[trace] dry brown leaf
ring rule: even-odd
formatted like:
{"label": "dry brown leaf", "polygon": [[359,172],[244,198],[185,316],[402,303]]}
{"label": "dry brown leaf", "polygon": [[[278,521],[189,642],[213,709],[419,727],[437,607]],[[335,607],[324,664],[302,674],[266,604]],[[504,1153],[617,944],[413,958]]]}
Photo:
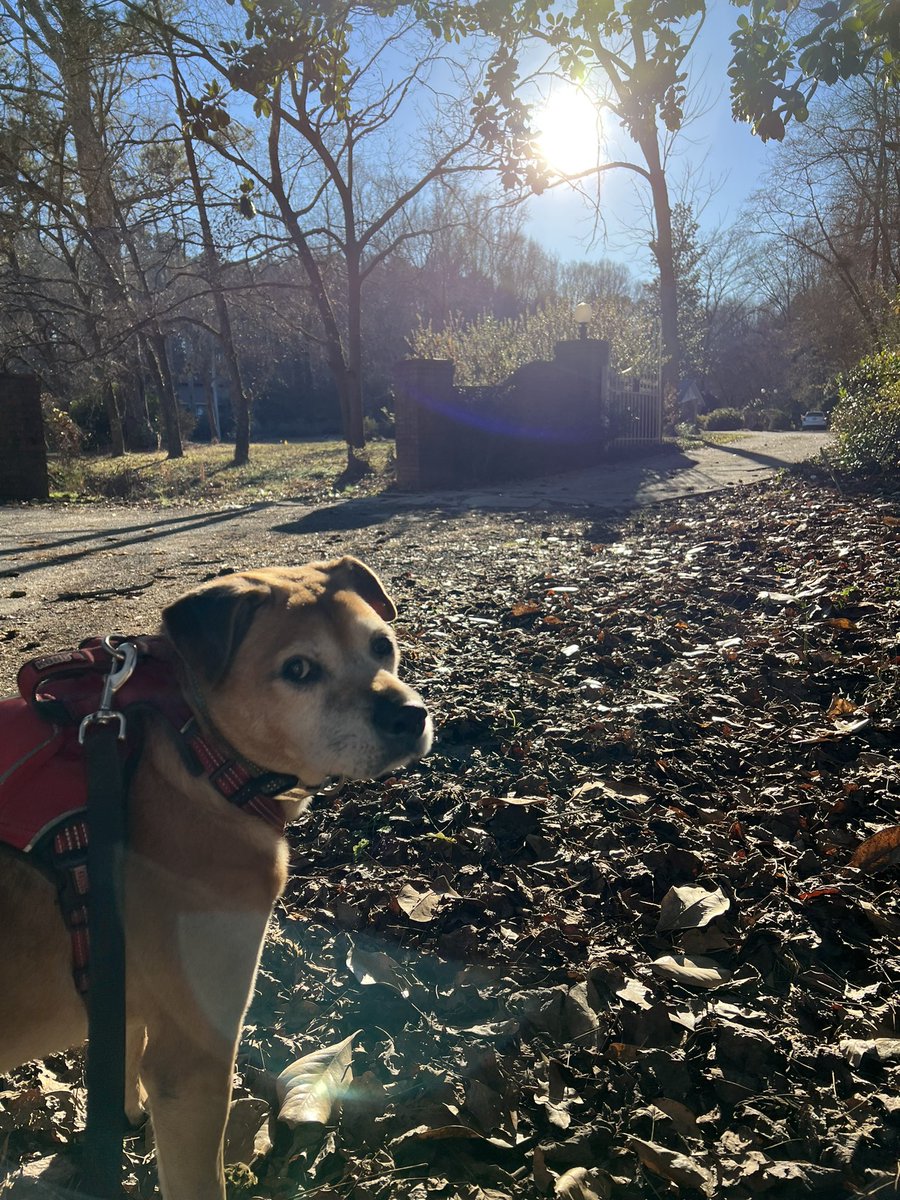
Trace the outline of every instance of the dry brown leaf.
{"label": "dry brown leaf", "polygon": [[233,1101],[230,1109],[225,1133],[224,1152],[226,1164],[241,1163],[250,1164],[258,1154],[258,1147],[265,1144],[259,1138],[260,1130],[267,1130],[270,1111],[269,1105],[263,1100],[253,1097],[243,1097]]}
{"label": "dry brown leaf", "polygon": [[733,973],[722,967],[712,959],[700,956],[692,957],[682,954],[661,956],[650,965],[656,975],[689,985],[706,988],[714,988],[730,981]]}
{"label": "dry brown leaf", "polygon": [[858,846],[849,863],[850,866],[873,874],[900,863],[900,826],[891,826],[880,831],[864,841]]}
{"label": "dry brown leaf", "polygon": [[624,800],[639,804],[646,804],[653,798],[646,786],[635,780],[625,779],[621,780],[596,780],[585,783],[576,788],[572,795],[572,799],[587,801],[607,799]]}
{"label": "dry brown leaf", "polygon": [[712,1195],[717,1182],[714,1174],[691,1157],[669,1149],[664,1146],[634,1138],[629,1138],[626,1144],[630,1149],[634,1150],[643,1165],[649,1170],[674,1184],[695,1188],[708,1196]]}
{"label": "dry brown leaf", "polygon": [[614,988],[614,994],[644,1010],[650,1009],[653,1005],[647,998],[650,993],[648,989],[636,979],[628,977],[620,985]]}
{"label": "dry brown leaf", "polygon": [[434,1141],[460,1139],[477,1141],[508,1150],[511,1144],[510,1140],[497,1136],[487,1137],[474,1129],[460,1124],[449,1124],[441,1126],[433,1126],[421,1125],[407,1131],[390,1141],[390,1146],[395,1150],[420,1141]]}
{"label": "dry brown leaf", "polygon": [[857,1066],[862,1060],[865,1055],[870,1054],[879,1061],[897,1061],[900,1057],[900,1039],[894,1038],[878,1038],[874,1039],[842,1039],[839,1044],[840,1050],[853,1066]]}
{"label": "dry brown leaf", "polygon": [[712,891],[697,887],[682,886],[670,888],[661,902],[659,919],[657,925],[657,932],[665,932],[702,927],[729,909],[730,901],[718,888]]}
{"label": "dry brown leaf", "polygon": [[410,884],[405,884],[396,897],[398,907],[413,921],[419,923],[428,923],[434,919],[435,911],[442,898],[440,894],[430,889],[420,892]]}
{"label": "dry brown leaf", "polygon": [[558,1178],[554,1184],[554,1195],[564,1200],[609,1200],[613,1193],[612,1179],[603,1169],[590,1169],[583,1167],[574,1167]]}
{"label": "dry brown leaf", "polygon": [[680,1101],[663,1096],[659,1096],[652,1101],[652,1105],[671,1119],[675,1127],[682,1136],[696,1136],[698,1131],[696,1114]]}
{"label": "dry brown leaf", "polygon": [[372,952],[362,950],[353,945],[348,953],[346,961],[347,966],[360,983],[365,986],[380,984],[398,992],[404,997],[409,997],[410,990],[400,975],[397,963],[386,954],[380,951]]}
{"label": "dry brown leaf", "polygon": [[537,614],[541,611],[541,606],[534,602],[526,602],[515,603],[510,610],[512,616],[518,618],[525,616]]}
{"label": "dry brown leaf", "polygon": [[290,1064],[275,1080],[281,1107],[277,1118],[292,1128],[310,1124],[325,1125],[337,1114],[343,1093],[351,1076],[352,1044],[361,1031],[357,1030],[339,1043],[315,1051]]}

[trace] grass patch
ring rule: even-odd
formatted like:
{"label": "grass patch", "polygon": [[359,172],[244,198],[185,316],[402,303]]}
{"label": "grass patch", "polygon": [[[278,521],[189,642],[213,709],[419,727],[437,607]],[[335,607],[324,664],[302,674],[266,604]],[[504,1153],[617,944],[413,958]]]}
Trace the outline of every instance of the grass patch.
{"label": "grass patch", "polygon": [[700,431],[682,434],[673,439],[680,449],[696,449],[705,445],[710,446],[726,445],[746,439],[749,435],[749,431]]}
{"label": "grass patch", "polygon": [[[346,466],[346,446],[341,440],[316,440],[296,443],[252,444],[249,464],[238,468],[232,466],[233,446],[188,444],[182,459],[168,459],[164,452],[130,453],[119,459],[107,456],[51,457],[48,464],[52,499],[86,502],[111,501],[128,504],[224,506],[287,499],[317,503],[334,495],[335,486]],[[364,451],[373,472],[341,492],[345,495],[375,494],[384,490],[393,482],[393,441],[372,441]]]}

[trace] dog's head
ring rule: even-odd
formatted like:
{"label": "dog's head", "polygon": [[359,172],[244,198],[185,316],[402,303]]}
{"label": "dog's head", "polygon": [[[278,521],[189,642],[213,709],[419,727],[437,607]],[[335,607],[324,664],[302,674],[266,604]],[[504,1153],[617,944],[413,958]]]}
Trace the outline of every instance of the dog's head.
{"label": "dog's head", "polygon": [[357,559],[346,557],[330,562],[313,562],[301,567],[242,572],[213,580],[170,605],[163,614],[163,627],[187,669],[190,689],[199,694],[199,710],[244,757],[272,771],[297,775],[303,788],[314,790],[333,777],[352,779],[375,778],[428,753],[432,739],[431,721],[421,697],[397,678],[398,649],[389,623],[397,614],[378,577]]}

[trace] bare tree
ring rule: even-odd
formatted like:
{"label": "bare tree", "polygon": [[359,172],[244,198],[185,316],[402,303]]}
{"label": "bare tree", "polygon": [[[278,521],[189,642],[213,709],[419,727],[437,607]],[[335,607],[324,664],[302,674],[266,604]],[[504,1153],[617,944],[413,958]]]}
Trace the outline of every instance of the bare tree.
{"label": "bare tree", "polygon": [[[302,28],[296,36],[297,54],[279,70],[264,75],[250,49],[233,42],[231,59],[213,52],[195,35],[179,29],[176,35],[218,73],[218,82],[186,104],[194,114],[192,130],[246,176],[241,202],[250,214],[258,207],[270,247],[288,243],[306,273],[321,338],[338,393],[350,468],[355,466],[354,450],[364,446],[362,344],[364,289],[379,267],[412,241],[430,233],[415,220],[424,210],[419,202],[442,181],[488,169],[493,160],[476,148],[476,134],[469,111],[473,79],[442,54],[443,40],[427,34],[416,19],[403,12],[351,29],[352,5],[335,6],[334,44],[343,48],[349,71],[337,97],[315,55],[302,56]],[[255,97],[257,114],[266,135],[262,154],[231,117],[240,91]]]}
{"label": "bare tree", "polygon": [[[37,236],[52,245],[68,275],[66,292],[86,332],[87,350],[99,378],[114,454],[124,451],[124,438],[118,394],[124,380],[122,353],[127,342],[139,338],[159,397],[169,453],[174,458],[183,452],[174,390],[163,330],[155,311],[153,292],[127,199],[120,194],[123,144],[116,136],[124,130],[116,121],[125,118],[125,137],[130,116],[122,102],[125,63],[134,52],[128,32],[115,15],[81,0],[58,0],[50,5],[39,0],[0,0],[0,14],[4,15],[21,57],[25,80],[6,80],[4,105],[15,112],[17,139],[8,138],[0,151],[0,170],[5,170],[8,184],[29,198]],[[54,152],[47,154],[48,127]]]}

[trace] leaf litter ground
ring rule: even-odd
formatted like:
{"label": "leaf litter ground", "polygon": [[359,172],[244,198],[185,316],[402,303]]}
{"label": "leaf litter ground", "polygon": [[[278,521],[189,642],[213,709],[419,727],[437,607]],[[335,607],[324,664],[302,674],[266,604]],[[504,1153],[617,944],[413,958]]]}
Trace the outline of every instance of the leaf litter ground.
{"label": "leaf litter ground", "polygon": [[[379,552],[403,609],[406,670],[433,707],[439,737],[430,759],[385,782],[316,801],[292,832],[293,875],[272,927],[242,1045],[228,1153],[234,1195],[356,1200],[501,1200],[505,1197],[827,1197],[896,1195],[900,1157],[900,1035],[898,1031],[900,827],[900,641],[900,507],[891,499],[855,501],[794,480],[666,506],[613,525],[549,516],[483,525],[474,517],[449,541],[438,533]],[[80,1115],[70,1087],[78,1067],[62,1056],[9,1080],[0,1121],[12,1157],[66,1144]],[[129,1142],[131,1194],[152,1193],[148,1136]],[[283,1102],[286,1121],[267,1118]]]}

